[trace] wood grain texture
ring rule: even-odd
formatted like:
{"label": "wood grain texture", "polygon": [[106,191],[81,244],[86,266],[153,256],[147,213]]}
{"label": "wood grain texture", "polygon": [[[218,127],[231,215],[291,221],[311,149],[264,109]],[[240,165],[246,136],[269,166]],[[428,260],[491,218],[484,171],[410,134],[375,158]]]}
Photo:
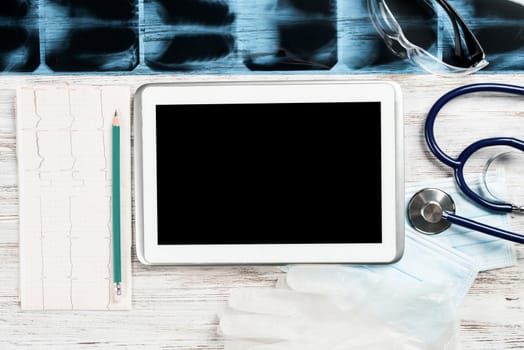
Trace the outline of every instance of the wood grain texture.
{"label": "wood grain texture", "polygon": [[[190,78],[179,76],[89,77],[43,77],[3,77],[0,86],[0,349],[111,349],[120,348],[163,349],[222,349],[222,341],[216,334],[216,313],[222,309],[231,289],[242,286],[272,286],[281,273],[277,266],[195,267],[148,267],[141,265],[133,253],[133,310],[129,312],[20,312],[18,296],[18,202],[15,149],[15,89],[19,86],[42,83],[121,84],[135,88],[144,83],[196,80],[218,80],[275,79],[275,76],[202,76]],[[463,349],[524,349],[524,247],[517,247],[518,262],[514,267],[481,273],[470,291],[460,312]],[[437,177],[451,176],[450,170],[438,164],[428,152],[424,144],[422,130],[426,112],[432,103],[443,93],[459,85],[476,82],[504,82],[518,84],[524,84],[524,75],[480,75],[450,79],[428,76],[330,76],[329,79],[387,79],[397,81],[403,87],[405,110],[406,182],[429,181]],[[467,97],[453,103],[443,111],[436,130],[437,138],[451,154],[455,154],[472,141],[482,136],[512,136],[524,139],[524,99],[490,94],[480,94]],[[524,233],[524,216],[512,218],[513,228]],[[522,187],[521,174],[509,174],[509,184]],[[284,79],[322,78],[318,76],[285,76]]]}

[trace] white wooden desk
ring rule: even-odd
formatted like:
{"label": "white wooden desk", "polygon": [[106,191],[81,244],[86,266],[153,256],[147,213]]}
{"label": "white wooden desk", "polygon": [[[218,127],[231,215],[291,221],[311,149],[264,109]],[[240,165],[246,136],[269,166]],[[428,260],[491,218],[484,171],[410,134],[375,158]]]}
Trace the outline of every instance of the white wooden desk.
{"label": "white wooden desk", "polygon": [[[203,268],[157,267],[152,268],[141,265],[135,258],[133,265],[133,310],[129,312],[20,312],[18,296],[18,244],[17,211],[18,199],[15,148],[15,88],[21,85],[56,82],[128,85],[134,89],[144,83],[189,79],[178,76],[100,77],[83,78],[75,77],[28,77],[0,77],[0,350],[7,350],[32,347],[36,349],[122,349],[126,348],[155,349],[222,349],[221,339],[215,333],[217,321],[216,314],[223,306],[231,288],[243,286],[271,286],[281,273],[278,267],[207,267]],[[466,299],[460,312],[463,349],[524,349],[524,247],[516,247],[519,259],[517,266],[480,274]],[[451,171],[438,163],[429,154],[424,143],[422,130],[425,114],[431,105],[441,94],[459,85],[476,82],[504,82],[524,85],[524,75],[480,75],[450,79],[427,76],[404,75],[385,77],[400,82],[404,93],[405,116],[406,182],[429,181],[437,177],[451,176]],[[437,138],[445,150],[455,154],[474,140],[488,136],[512,136],[524,139],[524,98],[495,97],[484,94],[464,98],[446,109],[437,124]],[[510,174],[509,182],[511,186],[523,186],[521,174]],[[524,233],[524,216],[512,219],[514,229]],[[370,79],[369,75],[344,78],[347,79]],[[192,79],[217,79],[217,77],[196,77]]]}

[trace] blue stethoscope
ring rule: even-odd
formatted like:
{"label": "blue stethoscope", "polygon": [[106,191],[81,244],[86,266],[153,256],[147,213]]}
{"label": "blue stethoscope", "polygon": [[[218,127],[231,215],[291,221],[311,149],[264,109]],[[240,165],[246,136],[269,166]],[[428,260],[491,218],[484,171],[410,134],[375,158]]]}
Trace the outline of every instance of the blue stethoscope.
{"label": "blue stethoscope", "polygon": [[[480,196],[469,187],[464,178],[464,168],[467,161],[473,154],[482,148],[496,146],[508,146],[524,152],[524,141],[515,138],[505,137],[488,138],[477,141],[466,147],[456,159],[449,156],[438,146],[434,134],[434,124],[439,111],[452,99],[466,94],[489,91],[519,95],[524,95],[524,87],[515,85],[487,83],[463,86],[446,93],[433,105],[427,116],[425,127],[425,138],[429,148],[436,158],[454,170],[455,179],[460,190],[470,199],[487,209],[500,212],[517,212],[524,213],[524,207],[500,201],[488,199]],[[427,234],[435,234],[446,230],[450,225],[454,224],[504,239],[519,243],[524,243],[524,235],[519,234],[483,224],[479,222],[459,216],[455,214],[455,205],[451,197],[441,189],[427,188],[416,193],[411,199],[408,205],[408,218],[413,227],[420,232]]]}

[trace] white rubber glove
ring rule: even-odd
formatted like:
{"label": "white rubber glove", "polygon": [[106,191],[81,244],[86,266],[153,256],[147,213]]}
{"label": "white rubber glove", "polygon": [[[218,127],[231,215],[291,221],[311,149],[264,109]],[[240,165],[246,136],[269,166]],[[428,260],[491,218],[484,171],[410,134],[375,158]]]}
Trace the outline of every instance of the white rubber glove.
{"label": "white rubber glove", "polygon": [[284,279],[277,284],[277,288],[260,288],[240,289],[233,291],[226,310],[220,317],[219,332],[227,338],[226,349],[272,350],[281,349],[294,350],[391,349],[406,350],[419,349],[438,350],[458,349],[456,309],[476,276],[477,266],[473,261],[452,249],[440,246],[419,237],[408,235],[405,257],[399,263],[382,266],[312,265],[291,266]]}
{"label": "white rubber glove", "polygon": [[376,349],[409,350],[421,348],[415,339],[409,339],[409,335],[400,333],[355,305],[339,304],[339,301],[324,295],[304,293],[286,289],[253,288],[249,289],[239,289],[233,292],[229,301],[230,308],[221,317],[219,331],[229,339],[225,349],[275,350],[279,349],[294,350],[311,350]]}

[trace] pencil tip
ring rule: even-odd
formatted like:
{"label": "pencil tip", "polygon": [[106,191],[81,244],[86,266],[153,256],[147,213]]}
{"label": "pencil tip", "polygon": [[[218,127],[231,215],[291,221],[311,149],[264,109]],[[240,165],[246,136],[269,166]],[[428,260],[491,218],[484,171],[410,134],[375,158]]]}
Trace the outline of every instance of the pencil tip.
{"label": "pencil tip", "polygon": [[115,112],[113,120],[113,126],[117,126],[121,125],[119,123],[119,119],[118,114],[116,109]]}
{"label": "pencil tip", "polygon": [[117,117],[118,115],[118,110],[116,109],[115,108],[114,117]]}

